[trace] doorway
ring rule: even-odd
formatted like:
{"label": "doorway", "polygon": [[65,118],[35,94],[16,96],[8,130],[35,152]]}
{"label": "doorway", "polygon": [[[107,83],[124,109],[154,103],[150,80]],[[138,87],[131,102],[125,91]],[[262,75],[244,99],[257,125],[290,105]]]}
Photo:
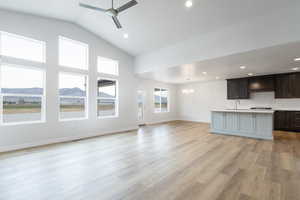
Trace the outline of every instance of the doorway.
{"label": "doorway", "polygon": [[137,96],[138,100],[138,122],[140,126],[145,125],[145,101],[146,93],[144,91],[140,90],[138,90],[138,98]]}

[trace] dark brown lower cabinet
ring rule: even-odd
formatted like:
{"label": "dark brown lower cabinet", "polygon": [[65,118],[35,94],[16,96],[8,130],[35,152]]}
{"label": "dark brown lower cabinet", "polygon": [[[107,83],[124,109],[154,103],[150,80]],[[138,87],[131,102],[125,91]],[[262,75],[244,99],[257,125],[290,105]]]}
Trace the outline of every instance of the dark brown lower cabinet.
{"label": "dark brown lower cabinet", "polygon": [[276,111],[275,114],[274,120],[275,130],[279,130],[294,131],[300,132],[300,111]]}

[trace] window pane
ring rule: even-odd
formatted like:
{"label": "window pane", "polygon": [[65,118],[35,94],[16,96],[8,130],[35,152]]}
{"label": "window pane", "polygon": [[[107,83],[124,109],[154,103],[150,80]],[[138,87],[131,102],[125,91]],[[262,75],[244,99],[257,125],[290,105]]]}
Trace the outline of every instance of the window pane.
{"label": "window pane", "polygon": [[161,112],[167,112],[168,110],[168,90],[164,89],[162,89],[161,92]]}
{"label": "window pane", "polygon": [[109,98],[115,98],[116,96],[116,81],[112,80],[99,79],[98,82],[98,97]]}
{"label": "window pane", "polygon": [[76,41],[66,38],[63,37],[59,37],[59,63],[61,66],[65,66],[70,67],[82,69],[88,69],[88,46],[87,44]]}
{"label": "window pane", "polygon": [[97,105],[98,115],[98,116],[102,117],[107,116],[115,116],[116,114],[116,106],[115,99],[98,99]]}
{"label": "window pane", "polygon": [[85,110],[85,100],[82,98],[60,98],[60,119],[67,119],[82,118],[86,117]]}
{"label": "window pane", "polygon": [[161,93],[160,89],[156,88],[155,87],[154,94],[154,108],[155,112],[160,112],[160,97]]}
{"label": "window pane", "polygon": [[0,32],[0,37],[1,35],[0,42],[1,46],[0,47],[0,53],[5,56],[13,57],[23,59],[40,62],[45,62],[45,43],[41,41],[30,39],[32,38],[25,38],[25,37],[12,34],[3,32]]}
{"label": "window pane", "polygon": [[60,73],[59,78],[59,95],[62,96],[77,96],[82,97],[86,96],[86,90],[87,80],[87,76],[83,75],[77,75],[65,73]]}
{"label": "window pane", "polygon": [[38,121],[42,120],[41,108],[42,100],[40,97],[30,97],[10,96],[4,96],[3,99],[3,122],[6,123],[26,122],[33,121]]}
{"label": "window pane", "polygon": [[1,68],[1,77],[0,77],[2,89],[1,90],[2,93],[21,94],[25,94],[42,95],[43,93],[43,86],[44,78],[43,71],[29,68],[26,68],[9,65],[2,65]]}
{"label": "window pane", "polygon": [[97,66],[98,70],[99,73],[103,73],[113,75],[118,75],[118,61],[113,60],[111,59],[100,57],[98,57],[98,65],[97,63],[98,67]]}

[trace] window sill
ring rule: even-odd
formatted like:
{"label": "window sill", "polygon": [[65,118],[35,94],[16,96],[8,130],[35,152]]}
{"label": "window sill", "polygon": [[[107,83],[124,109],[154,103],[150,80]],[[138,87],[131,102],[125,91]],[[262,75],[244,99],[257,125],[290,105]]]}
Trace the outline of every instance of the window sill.
{"label": "window sill", "polygon": [[59,122],[64,122],[73,121],[77,121],[88,120],[88,118],[84,117],[86,118],[75,118],[63,119],[59,119]]}
{"label": "window sill", "polygon": [[154,114],[158,114],[169,113],[171,111],[165,111],[161,112],[154,112]]}
{"label": "window sill", "polygon": [[98,119],[110,119],[119,118],[119,116],[117,115],[115,116],[105,116],[99,117],[98,115]]}
{"label": "window sill", "polygon": [[2,121],[1,126],[11,126],[24,125],[39,124],[46,123],[46,121],[44,120],[40,121],[33,121],[21,122],[17,122],[3,123]]}

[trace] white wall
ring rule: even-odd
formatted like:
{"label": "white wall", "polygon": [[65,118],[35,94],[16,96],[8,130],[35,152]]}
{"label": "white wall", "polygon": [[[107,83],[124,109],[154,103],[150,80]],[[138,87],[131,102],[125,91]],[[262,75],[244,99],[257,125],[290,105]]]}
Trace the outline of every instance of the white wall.
{"label": "white wall", "polygon": [[[225,80],[221,80],[219,81],[215,81],[202,83],[198,82],[198,83],[185,84],[178,86],[177,94],[178,112],[179,119],[186,120],[198,121],[203,122],[210,122],[210,110],[217,108],[234,108],[234,100],[227,100],[227,84]],[[267,107],[271,107],[275,109],[300,109],[300,99],[274,99],[274,92],[264,92],[262,93],[251,93],[251,99],[247,100],[241,100],[240,103],[239,108],[247,108],[259,106]],[[194,89],[194,93],[188,94],[183,94],[182,91],[184,89]]]}
{"label": "white wall", "polygon": [[[0,31],[4,31],[44,41],[46,42],[46,64],[40,64],[32,62],[2,57],[2,61],[14,64],[28,65],[46,69],[46,123],[6,126],[0,126],[0,152],[56,142],[65,141],[97,135],[134,129],[138,128],[137,115],[137,88],[145,90],[147,94],[147,102],[145,117],[146,123],[153,123],[172,120],[176,118],[176,109],[175,105],[176,91],[176,87],[171,85],[136,78],[133,72],[133,57],[110,44],[104,40],[76,25],[62,21],[18,13],[0,10]],[[58,66],[58,36],[60,35],[89,44],[89,101],[88,120],[58,122],[59,105],[58,96],[58,74],[60,70],[68,70],[65,68]],[[96,60],[97,56],[101,56],[113,59],[119,61],[119,77],[117,78],[119,82],[119,117],[108,119],[98,119],[96,110],[97,78]],[[170,112],[159,114],[153,114],[153,87],[162,87],[170,89],[170,102],[171,100]]]}
{"label": "white wall", "polygon": [[[176,100],[177,88],[176,86],[171,84],[167,84],[155,81],[143,79],[139,80],[138,90],[142,90],[146,93],[145,104],[145,108],[144,121],[146,124],[150,124],[168,121],[175,120],[177,120],[177,105]],[[163,113],[154,113],[154,88],[165,88],[169,90],[169,112]]]}
{"label": "white wall", "polygon": [[[25,36],[40,40],[45,41],[47,46],[46,55],[47,64],[43,65],[11,59],[3,59],[4,61],[13,62],[45,68],[46,70],[46,97],[47,101],[46,108],[46,123],[8,126],[0,126],[0,152],[11,149],[15,149],[40,144],[48,143],[100,134],[137,128],[137,120],[136,113],[137,109],[136,102],[136,96],[137,80],[134,76],[133,71],[133,58],[126,53],[113,46],[102,39],[76,25],[56,20],[49,19],[0,10],[0,30]],[[58,36],[60,35],[89,44],[89,50],[90,56],[89,61],[90,65],[89,76],[89,120],[62,122],[58,121],[59,102],[58,101],[58,74],[62,67],[58,66]],[[119,70],[120,74],[119,79],[119,117],[112,119],[98,119],[96,112],[96,84],[97,80],[96,65],[96,56],[101,56],[111,58],[119,61]]]}

